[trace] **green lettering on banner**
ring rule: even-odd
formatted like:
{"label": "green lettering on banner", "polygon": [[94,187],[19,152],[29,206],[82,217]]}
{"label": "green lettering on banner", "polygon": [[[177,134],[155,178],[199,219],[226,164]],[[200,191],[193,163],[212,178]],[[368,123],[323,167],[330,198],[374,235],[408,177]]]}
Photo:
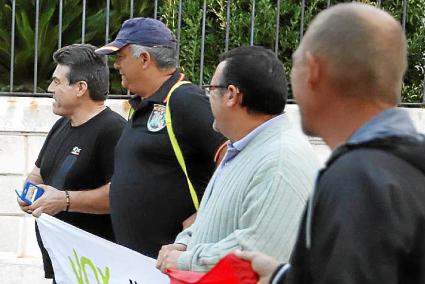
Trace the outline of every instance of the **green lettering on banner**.
{"label": "green lettering on banner", "polygon": [[106,267],[105,270],[105,276],[103,273],[101,269],[99,268],[97,268],[100,275],[104,284],[108,284],[109,282],[110,276],[110,272],[109,267]]}
{"label": "green lettering on banner", "polygon": [[86,268],[87,264],[91,269],[96,279],[97,284],[101,284],[99,281],[99,280],[96,268],[95,267],[91,261],[91,260],[83,256],[81,258],[81,265],[83,269],[85,279],[86,283],[90,283],[89,282],[87,274]]}
{"label": "green lettering on banner", "polygon": [[[74,248],[73,251],[74,256],[75,260],[75,263],[69,255],[68,258],[71,264],[77,283],[78,284],[91,284],[88,278],[86,267],[90,268],[93,275],[95,276],[97,284],[109,284],[110,275],[110,271],[109,267],[105,267],[105,273],[98,267],[96,267],[90,259],[84,256],[80,258]],[[99,273],[102,281],[102,282],[99,281]]]}
{"label": "green lettering on banner", "polygon": [[[76,265],[75,265],[70,256],[68,256],[69,261],[70,260],[72,268],[78,284],[84,284],[82,276],[82,270],[78,256],[75,250],[76,249],[73,249],[73,253],[76,261]],[[77,272],[76,266],[77,264],[78,270]]]}

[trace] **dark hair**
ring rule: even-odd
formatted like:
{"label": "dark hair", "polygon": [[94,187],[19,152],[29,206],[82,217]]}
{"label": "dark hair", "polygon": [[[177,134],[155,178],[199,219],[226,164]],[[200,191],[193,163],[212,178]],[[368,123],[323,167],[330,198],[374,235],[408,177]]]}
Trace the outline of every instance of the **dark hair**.
{"label": "dark hair", "polygon": [[93,101],[101,101],[106,100],[109,89],[109,71],[105,57],[97,54],[95,52],[96,47],[89,44],[71,44],[73,45],[66,46],[59,49],[53,54],[53,60],[58,64],[68,66],[70,69],[68,76],[69,83],[73,84],[79,81],[84,81],[87,83],[90,97]]}
{"label": "dark hair", "polygon": [[272,51],[260,46],[247,46],[236,48],[224,53],[220,57],[220,61],[226,61],[220,84],[225,86],[234,85],[239,88],[242,94],[242,105],[247,107],[249,111],[267,114],[278,114],[282,113],[285,107],[288,92],[287,87],[287,81],[282,64],[277,57]]}

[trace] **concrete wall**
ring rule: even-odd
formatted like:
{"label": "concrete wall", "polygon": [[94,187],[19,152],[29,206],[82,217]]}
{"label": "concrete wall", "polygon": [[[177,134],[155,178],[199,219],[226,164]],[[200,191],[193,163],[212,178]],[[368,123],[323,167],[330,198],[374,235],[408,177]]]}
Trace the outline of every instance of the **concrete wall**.
{"label": "concrete wall", "polygon": [[[34,218],[21,212],[17,205],[14,190],[22,187],[23,181],[32,168],[49,129],[58,118],[51,111],[52,99],[40,98],[14,98],[0,97],[0,237],[0,284],[43,283],[51,283],[44,280],[41,263],[40,255],[34,234]],[[320,160],[324,162],[330,153],[329,149],[319,138],[309,138]],[[421,132],[425,132],[425,110],[409,109],[411,115]],[[109,100],[107,104],[125,117],[128,110],[128,104],[122,100]],[[287,110],[295,124],[299,124],[299,117],[297,105],[288,105]]]}

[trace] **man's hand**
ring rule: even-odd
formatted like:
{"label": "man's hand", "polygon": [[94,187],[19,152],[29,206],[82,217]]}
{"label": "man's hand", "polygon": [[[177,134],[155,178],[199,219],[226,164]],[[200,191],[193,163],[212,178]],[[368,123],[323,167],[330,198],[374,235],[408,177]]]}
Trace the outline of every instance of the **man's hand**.
{"label": "man's hand", "polygon": [[251,262],[251,266],[254,271],[258,274],[259,278],[258,284],[266,284],[270,283],[270,280],[273,273],[277,268],[280,264],[278,261],[271,257],[259,252],[241,251],[236,251],[235,254],[240,258],[247,261]]}
{"label": "man's hand", "polygon": [[39,217],[43,213],[45,213],[53,216],[62,211],[66,210],[66,196],[64,191],[60,191],[53,187],[46,185],[40,184],[39,187],[43,188],[45,192],[43,194],[40,198],[35,201],[32,205],[28,207],[28,213],[32,212],[33,217]]}
{"label": "man's hand", "polygon": [[162,271],[163,273],[168,268],[177,268],[177,262],[179,257],[182,252],[186,251],[186,245],[180,244],[170,244],[168,245],[164,245],[159,252],[157,260],[156,267]]}
{"label": "man's hand", "polygon": [[19,206],[21,210],[28,214],[30,214],[33,212],[29,209],[29,205],[25,202],[23,201],[18,197],[17,197],[17,201]]}
{"label": "man's hand", "polygon": [[183,251],[173,250],[167,254],[164,258],[160,267],[157,267],[164,273],[165,273],[167,269],[174,268],[178,268],[178,260]]}

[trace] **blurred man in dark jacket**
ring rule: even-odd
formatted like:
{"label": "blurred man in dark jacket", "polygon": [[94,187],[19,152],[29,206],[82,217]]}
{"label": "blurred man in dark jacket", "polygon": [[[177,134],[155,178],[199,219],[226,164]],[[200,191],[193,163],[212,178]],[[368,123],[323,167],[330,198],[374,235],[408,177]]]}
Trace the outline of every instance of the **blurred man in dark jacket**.
{"label": "blurred man in dark jacket", "polygon": [[260,283],[270,283],[340,284],[405,283],[414,284],[425,283],[425,144],[423,135],[418,134],[407,112],[396,108],[399,103],[403,76],[407,65],[406,39],[400,24],[386,12],[365,4],[352,3],[337,5],[319,14],[312,23],[293,57],[292,85],[302,116],[302,123],[305,133],[322,137],[333,150],[324,170],[320,172],[315,188],[302,221],[296,246],[289,264],[280,265],[272,259],[258,253],[242,252],[240,256],[251,261],[254,268],[261,277]]}

